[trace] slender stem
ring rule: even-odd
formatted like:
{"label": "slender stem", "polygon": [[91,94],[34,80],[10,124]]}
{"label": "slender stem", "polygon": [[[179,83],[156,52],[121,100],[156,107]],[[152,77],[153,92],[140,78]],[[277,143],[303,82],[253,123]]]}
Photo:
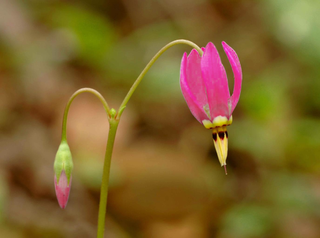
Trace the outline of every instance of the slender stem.
{"label": "slender stem", "polygon": [[93,94],[99,98],[103,105],[108,115],[109,124],[110,126],[109,130],[104,163],[102,181],[100,194],[100,198],[98,219],[98,223],[97,238],[104,238],[105,222],[106,212],[109,183],[111,160],[113,149],[116,133],[121,115],[129,100],[144,76],[159,57],[168,49],[175,45],[180,44],[186,44],[196,49],[202,57],[203,52],[200,47],[190,41],[180,39],[182,40],[176,40],[171,42],[165,46],[153,57],[140,74],[130,89],[119,108],[118,113],[113,109],[109,109],[108,104],[100,93],[93,89],[87,88],[83,88],[75,92],[71,97],[68,102],[64,113],[62,131],[62,141],[66,141],[66,128],[68,112],[71,104],[75,97],[84,92],[88,92]]}
{"label": "slender stem", "polygon": [[119,120],[114,119],[116,118],[111,118],[109,121],[110,129],[109,127],[108,139],[104,163],[102,181],[100,193],[100,201],[99,208],[98,223],[97,238],[104,238],[105,222],[106,212],[109,181],[110,170],[111,160],[113,149],[116,133],[119,122]]}
{"label": "slender stem", "polygon": [[97,238],[103,238],[104,233],[105,221],[106,210],[108,189],[109,179],[111,160],[113,149],[114,142],[119,121],[115,119],[116,112],[114,109],[110,109],[106,101],[102,95],[97,91],[93,89],[89,88],[83,88],[76,91],[70,98],[66,106],[64,113],[62,129],[62,141],[67,141],[66,133],[67,119],[70,106],[73,101],[76,97],[82,93],[86,92],[91,93],[98,97],[100,101],[101,101],[108,116],[109,124],[110,125],[106,150],[103,172],[101,188],[100,200],[98,220],[98,225]]}
{"label": "slender stem", "polygon": [[76,97],[82,93],[86,92],[91,93],[98,97],[102,103],[106,112],[107,112],[108,116],[109,119],[110,115],[110,110],[108,105],[106,101],[102,95],[97,91],[93,89],[89,88],[83,88],[78,90],[70,97],[70,98],[65,109],[63,118],[62,133],[62,141],[66,141],[66,134],[67,118],[69,109],[72,102],[75,98]]}
{"label": "slender stem", "polygon": [[176,40],[169,43],[157,52],[157,54],[153,57],[140,74],[130,89],[119,108],[117,118],[119,119],[121,115],[123,110],[134,92],[145,75],[158,58],[168,49],[175,45],[180,44],[186,44],[194,48],[199,52],[200,56],[204,55],[203,54],[203,52],[199,46],[192,42],[187,40],[179,39],[180,40]]}

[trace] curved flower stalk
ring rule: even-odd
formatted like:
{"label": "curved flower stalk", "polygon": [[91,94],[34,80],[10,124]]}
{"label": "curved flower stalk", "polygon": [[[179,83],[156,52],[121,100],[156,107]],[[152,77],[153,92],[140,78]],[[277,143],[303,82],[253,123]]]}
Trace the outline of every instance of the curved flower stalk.
{"label": "curved flower stalk", "polygon": [[199,46],[190,41],[181,39],[180,40],[176,40],[169,43],[159,50],[146,66],[136,80],[125,97],[117,112],[114,108],[110,109],[107,103],[101,94],[94,89],[88,88],[79,89],[72,95],[67,104],[63,118],[61,143],[57,153],[54,165],[55,174],[54,179],[57,198],[61,208],[65,208],[67,204],[71,186],[72,175],[71,174],[73,166],[71,153],[67,142],[66,131],[68,111],[73,100],[79,95],[84,92],[88,92],[97,96],[102,103],[107,114],[109,123],[109,131],[103,169],[102,181],[100,193],[100,198],[98,220],[97,238],[103,238],[104,236],[105,221],[109,180],[111,160],[115,138],[117,129],[122,113],[126,107],[126,105],[141,81],[145,75],[158,58],[168,49],[177,44],[185,44],[192,47],[202,56],[203,52]]}
{"label": "curved flower stalk", "polygon": [[102,103],[107,114],[109,123],[109,130],[103,169],[99,208],[98,221],[97,238],[104,238],[104,233],[109,179],[111,160],[116,133],[121,116],[129,100],[145,75],[158,58],[168,49],[177,44],[185,44],[194,48],[191,52],[189,56],[185,53],[182,60],[181,67],[181,76],[180,81],[183,94],[192,113],[200,123],[209,129],[213,129],[213,138],[221,165],[226,165],[227,149],[227,141],[228,135],[226,130],[226,126],[231,124],[232,120],[232,113],[239,99],[241,88],[242,74],[239,60],[233,49],[223,42],[223,46],[231,64],[235,77],[235,85],[233,94],[230,98],[226,73],[221,62],[217,51],[213,44],[209,43],[206,48],[201,48],[192,42],[185,40],[176,40],[169,43],[157,52],[143,70],[134,83],[125,97],[118,110],[110,109],[105,99],[100,93],[93,89],[87,88],[79,89],[72,95],[67,104],[63,118],[61,143],[57,152],[54,164],[54,168],[55,174],[54,179],[57,198],[61,208],[65,208],[67,204],[71,186],[73,165],[71,153],[67,141],[66,131],[68,111],[73,100],[79,95],[84,92],[88,92],[94,94]]}
{"label": "curved flower stalk", "polygon": [[241,90],[242,78],[242,72],[240,62],[236,53],[233,49],[224,42],[222,42],[223,49],[226,53],[231,65],[234,75],[234,90],[232,96],[230,96],[227,75],[216,48],[213,43],[209,42],[206,47],[201,49],[204,51],[202,58],[196,50],[192,50],[190,54],[184,53],[181,64],[180,83],[183,95],[191,112],[194,116],[205,128],[213,130],[212,134],[215,148],[216,149],[221,166],[224,166],[227,175],[226,163],[228,148],[228,135],[226,127],[232,123],[232,114],[239,100]]}

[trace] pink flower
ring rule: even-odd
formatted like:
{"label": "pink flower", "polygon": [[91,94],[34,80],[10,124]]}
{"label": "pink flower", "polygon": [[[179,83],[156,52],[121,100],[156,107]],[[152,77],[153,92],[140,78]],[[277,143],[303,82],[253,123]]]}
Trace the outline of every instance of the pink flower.
{"label": "pink flower", "polygon": [[63,170],[59,178],[59,180],[57,183],[57,178],[55,174],[54,180],[56,195],[58,202],[61,208],[63,209],[66,207],[68,200],[71,186],[72,176],[70,176],[70,180],[68,184],[68,180],[65,171]]}
{"label": "pink flower", "polygon": [[213,137],[215,146],[221,166],[226,166],[228,135],[225,128],[232,123],[232,114],[239,100],[241,90],[242,78],[242,72],[240,62],[236,53],[233,49],[224,42],[221,42],[229,60],[234,74],[234,88],[232,96],[230,95],[227,76],[223,65],[222,64],[217,50],[213,43],[209,42],[206,47],[202,49],[204,52],[202,58],[194,48],[190,54],[184,53],[181,64],[180,79],[180,83],[183,95],[191,112],[198,121],[208,129],[213,129]]}

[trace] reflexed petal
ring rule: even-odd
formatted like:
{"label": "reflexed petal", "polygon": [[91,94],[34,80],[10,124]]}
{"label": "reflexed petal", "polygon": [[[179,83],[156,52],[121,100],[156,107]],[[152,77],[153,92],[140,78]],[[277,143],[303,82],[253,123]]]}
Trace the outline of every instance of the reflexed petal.
{"label": "reflexed petal", "polygon": [[232,68],[234,75],[234,88],[233,93],[231,99],[231,113],[232,113],[236,106],[239,100],[240,95],[241,91],[242,77],[242,71],[239,59],[235,51],[228,45],[224,42],[222,42],[222,43],[224,50],[226,53]]}
{"label": "reflexed petal", "polygon": [[228,82],[225,70],[222,64],[217,50],[211,41],[206,47],[205,52],[201,61],[201,66],[203,79],[206,86],[207,94],[209,105],[211,117],[214,118],[218,116],[225,116],[229,118],[231,115],[229,107],[228,102],[230,98],[230,94],[228,86]]}
{"label": "reflexed petal", "polygon": [[203,82],[201,75],[200,61],[201,59],[197,52],[192,51],[188,58],[186,52],[183,56],[181,63],[180,80],[181,90],[191,112],[194,116],[201,124],[203,120],[208,119],[208,117],[204,111],[204,107],[207,103],[205,90]]}
{"label": "reflexed petal", "polygon": [[201,67],[201,58],[197,50],[193,49],[189,55],[187,59],[187,64],[185,81],[191,91],[195,97],[199,105],[203,106],[209,103],[207,98],[205,86],[202,78]]}
{"label": "reflexed petal", "polygon": [[70,177],[70,181],[68,185],[68,180],[64,170],[61,173],[58,184],[57,181],[57,179],[55,175],[54,179],[56,195],[58,202],[61,208],[63,209],[66,207],[68,200],[71,186],[72,176]]}

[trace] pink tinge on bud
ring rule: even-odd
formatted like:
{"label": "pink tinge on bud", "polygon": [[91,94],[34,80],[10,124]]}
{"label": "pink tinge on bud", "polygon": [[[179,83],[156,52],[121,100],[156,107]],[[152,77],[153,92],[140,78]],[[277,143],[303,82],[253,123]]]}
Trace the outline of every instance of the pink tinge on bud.
{"label": "pink tinge on bud", "polygon": [[57,185],[57,179],[55,175],[54,179],[56,195],[58,202],[61,208],[63,209],[66,207],[68,200],[71,187],[72,177],[71,175],[70,179],[70,183],[68,185],[68,180],[64,170],[61,173],[59,180],[59,182]]}

